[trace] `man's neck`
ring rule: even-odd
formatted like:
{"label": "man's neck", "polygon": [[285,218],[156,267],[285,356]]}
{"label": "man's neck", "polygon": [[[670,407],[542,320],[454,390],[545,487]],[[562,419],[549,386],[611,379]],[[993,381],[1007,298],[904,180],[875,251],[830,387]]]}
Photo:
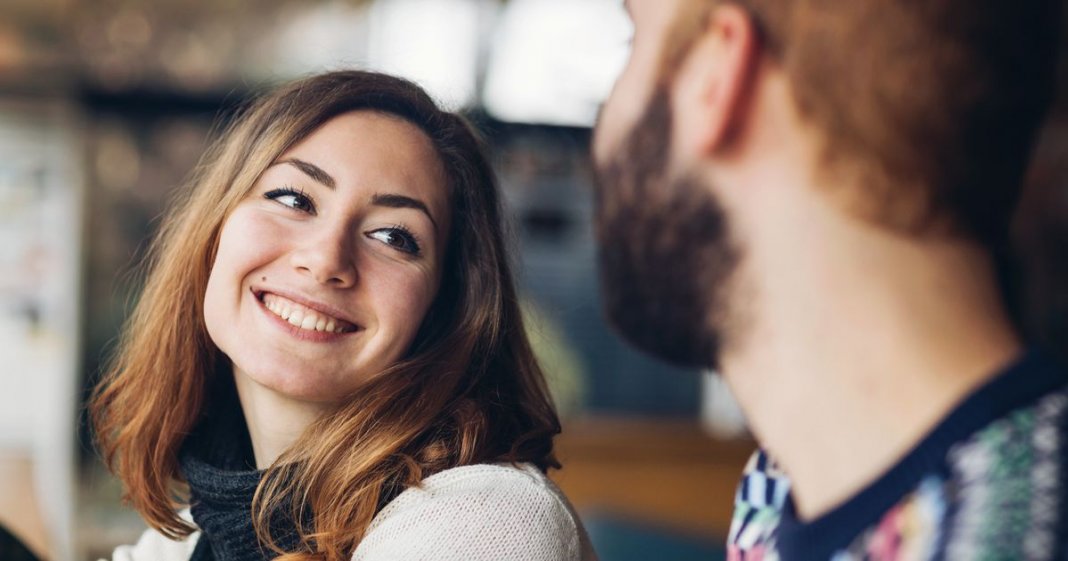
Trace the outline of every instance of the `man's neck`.
{"label": "man's neck", "polygon": [[964,398],[1020,353],[1020,344],[1001,305],[991,266],[983,251],[958,241],[921,243],[874,230],[837,231],[808,223],[810,236],[824,240],[791,238],[793,250],[747,254],[746,281],[756,280],[743,342],[723,358],[723,371],[760,442],[791,478],[794,502],[802,519],[814,519],[856,494],[895,464]]}

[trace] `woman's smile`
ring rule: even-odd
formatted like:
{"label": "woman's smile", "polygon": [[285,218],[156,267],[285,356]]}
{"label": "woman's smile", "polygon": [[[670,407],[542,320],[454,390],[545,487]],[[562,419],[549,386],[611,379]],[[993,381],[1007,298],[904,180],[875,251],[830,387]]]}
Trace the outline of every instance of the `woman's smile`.
{"label": "woman's smile", "polygon": [[342,333],[355,330],[355,326],[344,321],[322,313],[282,297],[270,294],[265,294],[261,301],[266,308],[280,318],[303,330],[311,330],[319,332]]}
{"label": "woman's smile", "polygon": [[332,310],[327,305],[290,293],[285,296],[271,291],[261,290],[252,290],[253,295],[272,323],[291,335],[300,339],[319,342],[330,342],[342,339],[344,335],[352,334],[360,330],[360,326]]}

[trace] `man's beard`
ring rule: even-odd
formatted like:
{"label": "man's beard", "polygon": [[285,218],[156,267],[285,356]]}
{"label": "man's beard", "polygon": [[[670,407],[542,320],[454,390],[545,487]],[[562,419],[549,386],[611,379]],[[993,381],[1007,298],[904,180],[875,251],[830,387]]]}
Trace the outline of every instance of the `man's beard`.
{"label": "man's beard", "polygon": [[601,285],[608,318],[628,341],[657,357],[680,366],[717,368],[728,327],[727,285],[738,261],[738,253],[730,242],[725,212],[702,180],[693,175],[676,175],[668,172],[672,117],[668,93],[660,87],[639,121],[607,163],[596,170],[596,233],[598,238]]}

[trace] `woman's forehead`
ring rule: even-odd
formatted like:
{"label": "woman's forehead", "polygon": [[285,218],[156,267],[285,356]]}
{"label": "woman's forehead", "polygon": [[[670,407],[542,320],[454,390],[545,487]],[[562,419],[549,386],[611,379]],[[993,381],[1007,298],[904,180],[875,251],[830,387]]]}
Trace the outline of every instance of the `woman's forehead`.
{"label": "woman's forehead", "polygon": [[282,154],[278,159],[304,156],[316,160],[318,165],[339,181],[359,179],[363,175],[376,174],[385,178],[399,178],[421,184],[444,184],[444,168],[436,149],[429,137],[416,125],[400,117],[373,111],[354,111],[333,117]]}

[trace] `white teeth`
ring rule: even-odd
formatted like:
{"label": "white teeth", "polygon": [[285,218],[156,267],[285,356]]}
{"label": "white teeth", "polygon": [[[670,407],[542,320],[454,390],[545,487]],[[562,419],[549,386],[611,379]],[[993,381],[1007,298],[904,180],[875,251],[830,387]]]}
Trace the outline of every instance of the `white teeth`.
{"label": "white teeth", "polygon": [[264,306],[270,311],[292,325],[303,330],[312,330],[322,332],[345,333],[345,324],[329,316],[290,302],[272,294],[268,294],[263,297]]}
{"label": "white teeth", "polygon": [[280,317],[287,320],[291,312],[288,307],[281,303],[275,301],[271,301],[265,305],[268,309]]}

